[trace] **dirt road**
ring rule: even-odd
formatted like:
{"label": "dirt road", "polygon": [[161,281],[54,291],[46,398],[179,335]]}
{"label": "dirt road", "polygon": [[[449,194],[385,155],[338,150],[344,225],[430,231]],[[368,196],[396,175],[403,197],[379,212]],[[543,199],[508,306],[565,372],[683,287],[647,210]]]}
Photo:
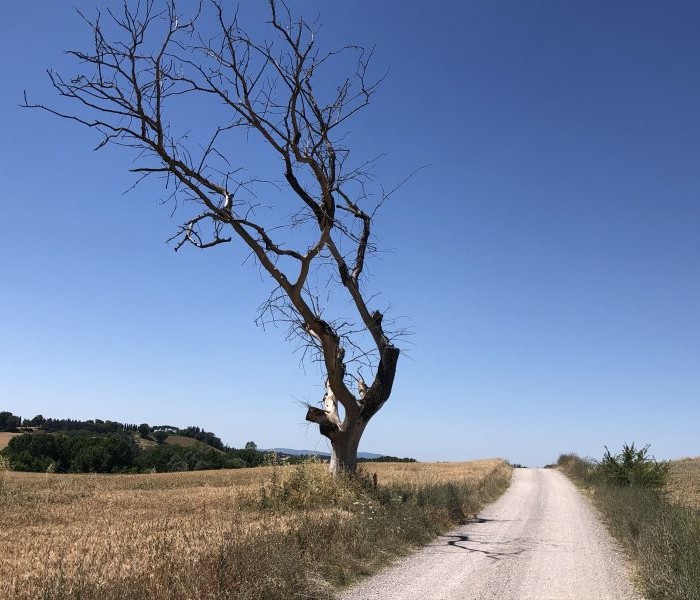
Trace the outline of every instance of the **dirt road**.
{"label": "dirt road", "polygon": [[418,553],[341,595],[342,600],[575,600],[642,600],[629,583],[623,560],[586,501],[566,478],[557,471],[540,469],[515,469],[511,487],[500,500],[485,509],[476,521],[442,536]]}

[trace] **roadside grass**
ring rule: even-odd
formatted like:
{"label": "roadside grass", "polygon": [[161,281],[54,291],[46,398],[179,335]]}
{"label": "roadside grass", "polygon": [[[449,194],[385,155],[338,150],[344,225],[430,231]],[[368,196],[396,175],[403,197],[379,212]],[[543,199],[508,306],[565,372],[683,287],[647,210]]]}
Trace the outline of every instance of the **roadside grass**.
{"label": "roadside grass", "polygon": [[[21,600],[133,600],[135,594],[155,599],[331,599],[337,589],[371,573],[452,526],[470,519],[484,504],[500,495],[508,486],[512,469],[500,459],[461,463],[411,464],[371,464],[364,475],[332,479],[322,464],[234,470],[141,475],[65,475],[4,472],[0,488],[0,597]],[[375,489],[372,474],[376,473],[379,484]]]}
{"label": "roadside grass", "polygon": [[575,481],[590,490],[593,501],[602,514],[610,531],[623,545],[635,563],[637,576],[642,590],[649,600],[692,600],[700,598],[700,511],[673,501],[674,495],[672,491],[682,479],[683,470],[676,469],[677,464],[671,463],[669,482],[664,490],[646,487],[612,485],[600,479],[596,463],[572,454],[566,454],[559,457],[558,466]]}

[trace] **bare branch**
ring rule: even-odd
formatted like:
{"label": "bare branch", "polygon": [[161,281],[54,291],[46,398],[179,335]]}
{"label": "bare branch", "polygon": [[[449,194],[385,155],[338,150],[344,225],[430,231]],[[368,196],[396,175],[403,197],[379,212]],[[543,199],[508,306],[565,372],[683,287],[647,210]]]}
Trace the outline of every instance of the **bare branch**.
{"label": "bare branch", "polygon": [[[372,160],[352,167],[344,141],[349,121],[368,105],[385,76],[369,77],[374,51],[349,44],[336,50],[323,50],[318,45],[319,23],[294,18],[283,0],[269,0],[271,39],[254,41],[239,24],[237,11],[229,15],[223,0],[197,5],[188,17],[170,0],[142,0],[136,4],[123,0],[122,11],[109,9],[92,19],[78,13],[91,31],[92,49],[67,51],[84,72],[69,78],[49,71],[50,83],[62,102],[72,105],[72,111],[24,99],[23,106],[41,110],[99,132],[98,150],[108,145],[125,147],[134,153],[137,183],[148,177],[161,178],[175,210],[189,212],[170,240],[176,251],[189,244],[201,250],[238,240],[274,283],[274,290],[260,308],[258,324],[287,326],[289,339],[322,370],[326,386],[321,408],[309,407],[307,415],[333,443],[334,455],[348,468],[353,468],[360,436],[367,422],[390,397],[399,353],[386,329],[383,312],[368,307],[375,300],[359,288],[369,255],[376,250],[371,229],[377,209],[400,185],[372,201]],[[264,178],[247,170],[248,145],[255,142],[268,149],[278,176]],[[338,59],[353,54],[357,66],[329,94],[318,93],[317,84],[346,63]],[[348,366],[373,370],[371,382],[350,373]],[[181,105],[187,101],[194,122],[185,125]],[[214,19],[199,19],[209,5]],[[339,313],[335,320],[325,314]]]}

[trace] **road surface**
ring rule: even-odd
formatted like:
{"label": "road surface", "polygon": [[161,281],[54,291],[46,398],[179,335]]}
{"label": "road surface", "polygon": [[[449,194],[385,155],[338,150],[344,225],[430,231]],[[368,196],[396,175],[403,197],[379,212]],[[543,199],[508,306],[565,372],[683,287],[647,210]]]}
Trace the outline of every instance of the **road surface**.
{"label": "road surface", "polygon": [[485,509],[475,521],[442,536],[416,554],[340,595],[343,600],[642,600],[630,584],[624,559],[586,501],[568,479],[557,471],[541,469],[515,469],[510,489],[496,502]]}

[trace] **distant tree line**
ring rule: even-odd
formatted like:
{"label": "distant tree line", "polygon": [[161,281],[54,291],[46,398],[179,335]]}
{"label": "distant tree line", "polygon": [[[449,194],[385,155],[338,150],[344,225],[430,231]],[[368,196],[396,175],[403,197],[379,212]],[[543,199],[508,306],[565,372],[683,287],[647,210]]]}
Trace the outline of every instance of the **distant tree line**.
{"label": "distant tree line", "polygon": [[159,445],[141,449],[135,442],[133,436],[125,432],[100,434],[89,431],[71,431],[67,432],[41,432],[27,433],[14,437],[0,454],[8,460],[13,470],[22,471],[69,473],[133,473],[153,471],[164,472],[254,467],[263,463],[265,454],[253,450],[233,449],[220,450],[204,445],[192,447],[174,445]]}
{"label": "distant tree line", "polygon": [[418,461],[416,459],[408,457],[403,457],[403,458],[391,456],[382,456],[375,458],[358,458],[358,462],[363,463],[381,462],[404,463],[415,463]]}
{"label": "distant tree line", "polygon": [[17,431],[23,428],[37,428],[47,431],[91,431],[97,433],[135,432],[138,428],[137,424],[123,423],[107,420],[85,420],[45,418],[42,414],[37,415],[30,419],[26,418],[24,419],[7,411],[2,411],[0,414],[0,431]]}
{"label": "distant tree line", "polygon": [[[312,460],[316,460],[320,459],[327,462],[331,457],[327,454],[312,454],[292,455],[280,453],[284,460],[288,464],[301,464]],[[418,460],[408,457],[402,458],[391,456],[383,456],[376,458],[358,458],[358,463],[386,462],[399,463],[414,463]]]}
{"label": "distant tree line", "polygon": [[[8,460],[13,470],[22,471],[69,473],[113,473],[164,472],[255,467],[265,463],[266,453],[258,450],[254,442],[248,441],[242,450],[225,446],[219,437],[196,426],[181,428],[170,425],[151,426],[146,423],[136,424],[97,419],[85,420],[44,418],[41,414],[28,420],[3,410],[0,414],[0,431],[26,432],[11,439],[0,455]],[[198,440],[202,445],[186,446],[164,443],[171,434]],[[362,462],[416,462],[413,458],[382,457],[377,459],[358,459]],[[287,464],[296,464],[309,460],[310,456],[295,456],[279,455]],[[144,447],[136,442],[137,437],[155,440],[156,445]]]}
{"label": "distant tree line", "polygon": [[[4,410],[0,414],[0,431],[26,432],[11,439],[5,449],[0,452],[9,462],[13,470],[42,472],[47,471],[81,473],[87,472],[114,473],[155,471],[160,472],[255,467],[263,463],[265,454],[257,451],[254,443],[248,442],[243,450],[228,447],[213,433],[196,426],[190,426],[183,429],[170,425],[151,426],[147,424],[123,423],[107,420],[82,420],[45,418],[41,414],[26,420]],[[192,447],[185,447],[175,444],[163,444],[171,434],[198,440],[202,444]],[[158,445],[143,448],[136,443],[135,434],[155,440]]]}
{"label": "distant tree line", "polygon": [[60,433],[29,433],[17,436],[10,440],[7,447],[2,451],[3,456],[8,459],[13,470],[22,471],[84,472],[118,472],[126,470],[134,466],[137,453],[136,446],[127,434],[95,434],[87,431],[70,434]]}
{"label": "distant tree line", "polygon": [[40,414],[30,419],[24,419],[4,410],[0,415],[0,431],[18,431],[22,428],[38,428],[47,432],[66,431],[89,431],[97,433],[116,433],[125,432],[129,433],[138,432],[144,437],[152,433],[162,432],[169,434],[178,435],[195,439],[223,451],[227,448],[219,437],[196,426],[189,426],[182,429],[169,425],[161,425],[153,427],[145,423],[138,425],[134,423],[122,423],[114,421],[97,419],[91,420],[84,420],[45,418]]}

